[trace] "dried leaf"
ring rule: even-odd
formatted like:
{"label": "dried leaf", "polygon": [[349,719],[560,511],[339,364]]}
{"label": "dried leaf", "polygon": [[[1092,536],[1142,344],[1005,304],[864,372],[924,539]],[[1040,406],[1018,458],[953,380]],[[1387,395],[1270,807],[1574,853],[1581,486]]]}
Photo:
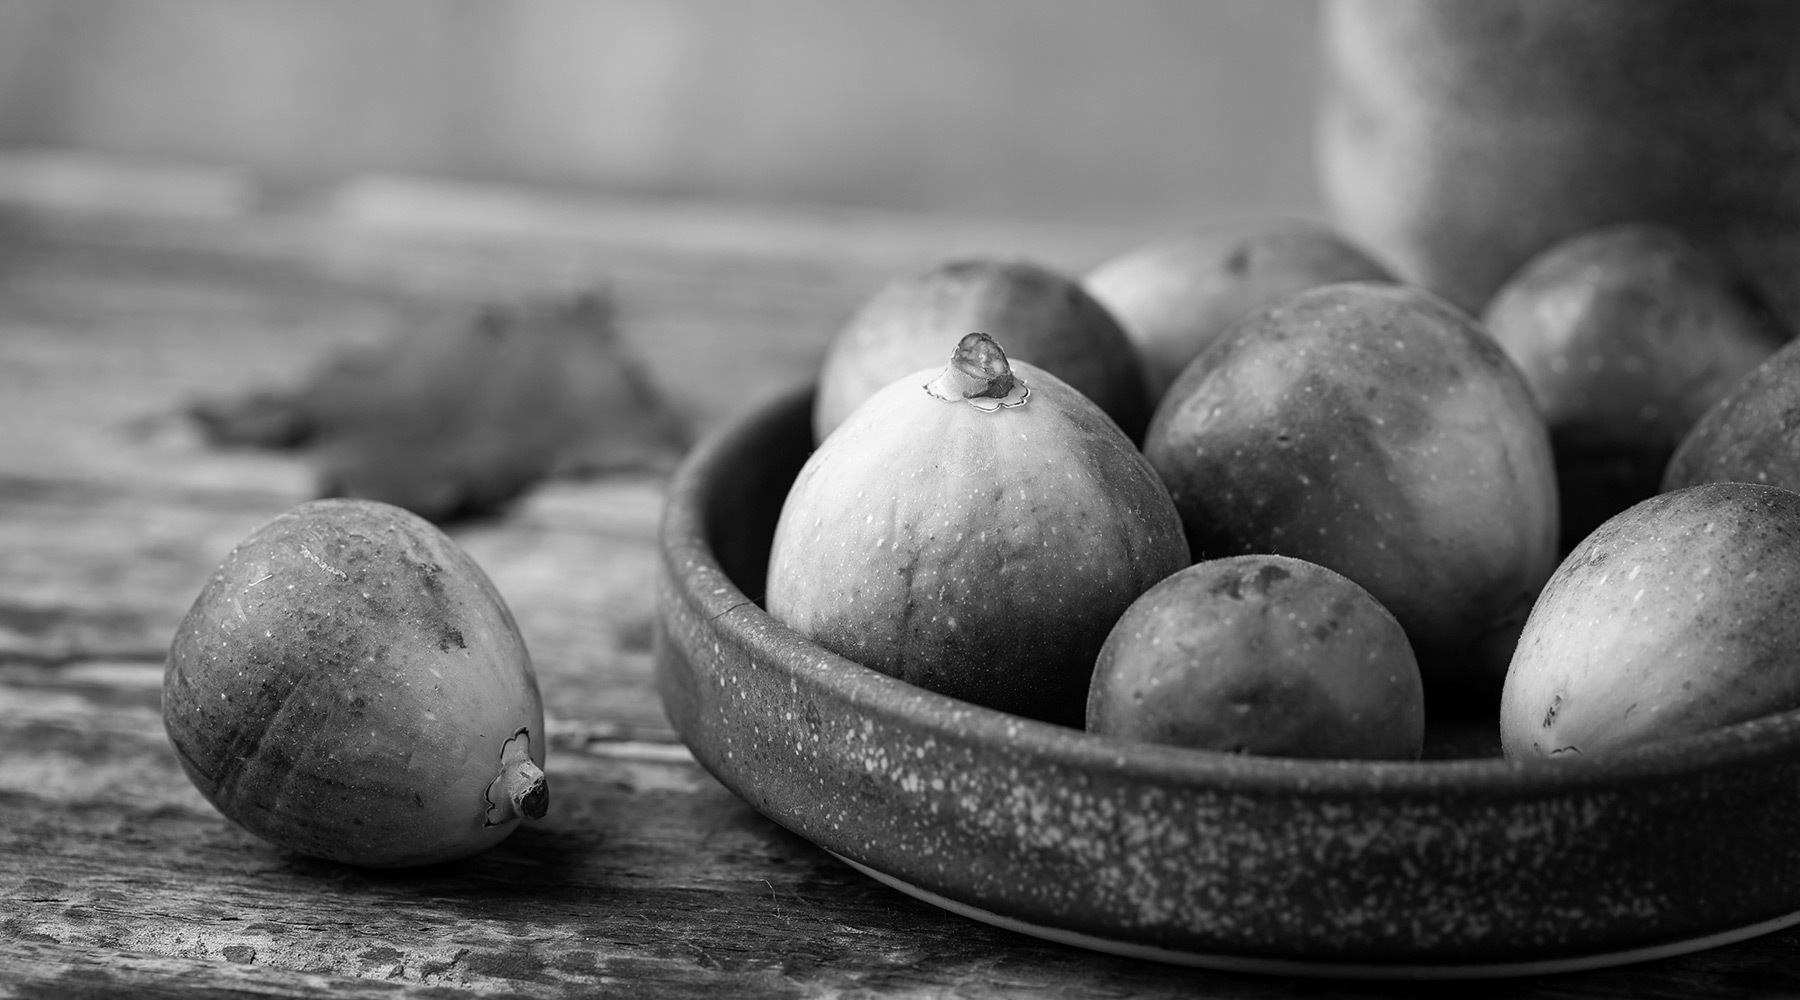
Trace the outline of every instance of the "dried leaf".
{"label": "dried leaf", "polygon": [[197,402],[189,411],[214,444],[306,450],[317,464],[322,495],[356,496],[393,502],[437,522],[492,513],[546,477],[586,475],[625,468],[667,470],[687,445],[687,431],[618,337],[612,303],[594,295],[568,300],[489,308],[451,329],[421,326],[377,348],[343,352],[294,389],[257,389],[235,398]]}

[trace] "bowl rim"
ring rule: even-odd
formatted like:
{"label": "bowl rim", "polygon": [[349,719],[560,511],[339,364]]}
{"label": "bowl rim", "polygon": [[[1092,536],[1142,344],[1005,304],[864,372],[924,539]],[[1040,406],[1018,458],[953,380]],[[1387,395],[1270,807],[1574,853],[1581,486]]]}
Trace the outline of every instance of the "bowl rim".
{"label": "bowl rim", "polygon": [[703,509],[723,463],[797,408],[809,411],[814,386],[806,383],[764,398],[701,438],[679,465],[669,483],[659,538],[666,570],[680,598],[707,617],[733,643],[762,650],[787,673],[832,696],[884,720],[901,722],[937,739],[966,743],[1001,743],[1023,757],[1054,761],[1071,769],[1107,773],[1133,780],[1251,794],[1403,798],[1452,794],[1516,798],[1610,789],[1800,758],[1800,707],[1593,757],[1520,760],[1480,757],[1398,761],[1328,760],[1246,755],[1153,744],[1096,734],[1007,713],[923,689],[826,650],[770,615],[726,573],[713,550]]}

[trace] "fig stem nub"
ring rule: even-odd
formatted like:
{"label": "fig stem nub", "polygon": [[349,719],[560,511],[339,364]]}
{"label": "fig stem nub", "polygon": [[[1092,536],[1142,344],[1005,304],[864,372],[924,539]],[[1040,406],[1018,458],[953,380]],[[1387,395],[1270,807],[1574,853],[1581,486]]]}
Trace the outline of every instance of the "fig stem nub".
{"label": "fig stem nub", "polygon": [[1023,404],[1029,395],[1029,389],[1014,373],[1003,350],[988,334],[975,332],[963,336],[953,352],[949,363],[942,372],[923,387],[935,398],[949,402],[968,402],[986,411]]}
{"label": "fig stem nub", "polygon": [[485,792],[487,807],[485,826],[497,826],[520,818],[539,820],[548,812],[548,788],[546,776],[532,759],[529,728],[521,728],[503,745],[499,773]]}

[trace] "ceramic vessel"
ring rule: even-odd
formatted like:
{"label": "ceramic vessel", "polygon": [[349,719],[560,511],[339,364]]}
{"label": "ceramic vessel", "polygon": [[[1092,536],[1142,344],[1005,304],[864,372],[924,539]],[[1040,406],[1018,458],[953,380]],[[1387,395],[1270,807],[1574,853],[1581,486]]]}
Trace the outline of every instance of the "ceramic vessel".
{"label": "ceramic vessel", "polygon": [[1341,976],[1477,976],[1581,968],[1676,953],[1768,931],[1800,920],[1800,712],[1780,715],[1603,759],[1512,763],[1498,758],[1494,734],[1434,733],[1424,762],[1347,762],[1258,758],[1126,742],[1005,714],[927,692],[829,653],[769,617],[757,603],[774,525],[788,486],[810,450],[809,393],[794,393],[757,410],[694,449],[673,481],[663,527],[656,662],[668,717],[704,768],[766,816],[883,881],[958,913],[1083,947],[1218,968]]}
{"label": "ceramic vessel", "polygon": [[1566,236],[1613,222],[1665,223],[1727,256],[1757,283],[1793,329],[1800,329],[1800,45],[1800,5],[1784,0],[1328,0],[1322,8],[1322,83],[1318,138],[1321,188],[1339,228],[1390,262],[1403,278],[1424,285],[1474,313],[1529,256]]}

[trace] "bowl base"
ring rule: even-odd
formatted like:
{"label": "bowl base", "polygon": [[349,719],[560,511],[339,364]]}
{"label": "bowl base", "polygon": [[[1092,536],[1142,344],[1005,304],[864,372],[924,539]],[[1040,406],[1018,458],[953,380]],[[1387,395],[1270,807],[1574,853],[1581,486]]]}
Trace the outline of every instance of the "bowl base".
{"label": "bowl base", "polygon": [[1587,955],[1493,963],[1370,963],[1302,960],[1183,951],[1106,938],[1020,920],[947,898],[830,851],[832,856],[877,881],[931,905],[986,924],[1044,940],[1113,955],[1218,971],[1292,977],[1377,980],[1443,980],[1523,977],[1600,969],[1656,960],[1701,951],[1772,933],[1800,923],[1800,911],[1727,931],[1643,947]]}

